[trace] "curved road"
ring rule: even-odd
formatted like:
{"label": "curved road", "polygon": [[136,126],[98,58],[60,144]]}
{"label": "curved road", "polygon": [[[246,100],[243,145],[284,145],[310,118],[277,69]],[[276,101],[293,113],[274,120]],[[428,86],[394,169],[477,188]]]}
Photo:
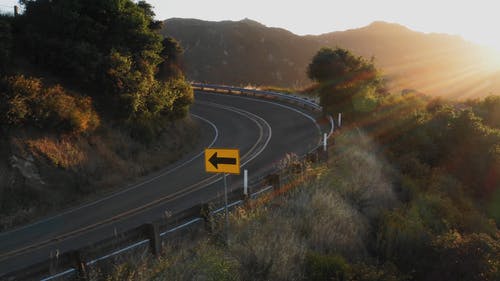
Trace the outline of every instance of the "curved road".
{"label": "curved road", "polygon": [[[196,103],[191,108],[191,115],[199,122],[203,140],[197,150],[176,163],[138,183],[106,197],[11,231],[0,233],[0,277],[9,272],[27,267],[32,264],[45,260],[56,251],[63,252],[89,245],[102,239],[161,217],[167,212],[175,213],[199,203],[208,201],[221,193],[221,176],[205,173],[204,168],[203,147],[220,147],[239,148],[242,166],[249,170],[250,179],[263,175],[267,171],[288,153],[304,154],[317,145],[320,137],[320,130],[311,114],[290,106],[265,100],[236,96],[206,93],[196,93]],[[230,189],[241,188],[241,176],[229,176]]]}

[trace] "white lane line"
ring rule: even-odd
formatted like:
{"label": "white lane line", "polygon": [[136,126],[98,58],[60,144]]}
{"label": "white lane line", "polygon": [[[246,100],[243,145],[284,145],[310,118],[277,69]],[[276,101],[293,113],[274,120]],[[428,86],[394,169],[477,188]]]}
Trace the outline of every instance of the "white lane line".
{"label": "white lane line", "polygon": [[[130,191],[137,188],[149,183],[159,178],[171,173],[188,164],[192,162],[203,155],[205,151],[201,151],[200,153],[194,156],[188,160],[180,164],[145,181],[120,191],[114,193],[108,196],[86,204],[80,206],[58,214],[41,220],[31,224],[12,230],[0,233],[0,237],[14,233],[46,222],[54,219],[94,205],[114,197]],[[219,131],[216,125],[212,122],[200,116],[195,114],[191,114],[192,116],[201,120],[207,123],[214,129],[215,135],[213,139],[209,145],[209,148],[213,146],[217,140],[219,135]]]}
{"label": "white lane line", "polygon": [[321,135],[321,129],[314,118],[311,116],[295,108],[285,105],[278,103],[265,100],[263,100],[256,98],[252,98],[241,96],[236,96],[222,93],[218,93],[204,92],[203,90],[203,95],[207,95],[205,94],[211,95],[220,96],[222,95],[234,98],[238,98],[248,100],[264,103],[272,104],[276,106],[288,109],[300,114],[301,115],[312,121],[312,122],[316,127],[318,130],[319,135]]}
{"label": "white lane line", "polygon": [[[244,110],[235,108],[233,107],[231,111],[240,110],[259,119],[264,122],[269,129],[269,136],[261,150],[248,160],[241,165],[242,167],[247,164],[261,154],[262,152],[267,146],[271,138],[272,132],[271,126],[269,124],[266,120],[254,114]],[[291,107],[277,103],[244,97],[238,97],[238,98],[260,102],[271,104],[294,111],[302,115],[312,121],[320,132],[322,131],[314,118],[301,111]],[[98,202],[93,202],[75,209],[65,212],[30,225],[25,226],[21,228],[0,234],[0,238],[3,235],[26,228],[63,215],[77,210],[87,206],[90,206]],[[146,242],[144,240],[100,258],[92,261],[92,264],[98,261],[120,253],[127,250],[135,247]],[[212,122],[200,116],[193,114],[192,115],[210,124],[215,129],[216,135],[209,147],[213,146],[218,136],[218,129]],[[50,280],[67,274],[75,271],[73,268],[42,280]],[[171,172],[170,170],[150,180],[129,188],[123,192],[127,191],[142,185],[148,183],[157,178]],[[202,152],[186,162],[191,162],[205,152]],[[188,163],[184,163],[172,169],[176,170]],[[114,194],[100,200],[101,201],[119,194]],[[181,195],[184,196],[192,192],[191,190],[187,193]],[[209,185],[220,180],[218,179],[207,185]],[[234,96],[227,95],[227,96],[234,97]],[[251,195],[257,195],[256,193]],[[164,235],[167,233],[161,233]],[[257,193],[264,192],[261,191]]]}
{"label": "white lane line", "polygon": [[[272,128],[268,122],[264,119],[259,116],[239,108],[232,107],[218,104],[219,107],[224,108],[227,110],[233,111],[242,115],[245,113],[259,120],[264,123],[264,125],[268,128],[269,132],[268,138],[267,138],[265,143],[258,152],[257,152],[248,159],[241,164],[240,167],[244,167],[245,166],[251,161],[260,155],[265,149],[268,145],[272,137]],[[208,186],[222,180],[222,176],[218,176],[216,179],[203,186],[204,187]],[[200,189],[198,188],[190,190],[184,194],[183,194],[179,196],[184,196]],[[237,112],[237,111],[241,111],[242,112]],[[247,118],[249,118],[248,115]]]}
{"label": "white lane line", "polygon": [[[267,146],[269,142],[272,137],[272,128],[268,122],[264,119],[259,116],[247,111],[240,108],[233,107],[225,105],[221,105],[216,103],[203,101],[199,101],[199,103],[203,103],[226,110],[239,114],[251,120],[256,123],[259,128],[260,133],[259,138],[249,151],[247,155],[250,155],[250,159],[243,161],[243,164],[239,165],[242,167],[257,157]],[[253,154],[253,152],[261,142],[264,134],[264,130],[263,125],[258,122],[259,121],[264,124],[268,129],[269,134],[264,145],[261,149],[257,154]],[[242,159],[245,159],[246,155],[242,157]]]}
{"label": "white lane line", "polygon": [[[4,255],[0,254],[0,260],[3,258],[16,253],[22,252],[29,248],[35,247],[38,248],[41,244],[45,244],[55,240],[64,240],[80,232],[85,231],[108,224],[117,219],[135,212],[146,209],[161,202],[165,203],[180,198],[200,189],[210,185],[220,180],[222,176],[213,176],[218,178],[206,184],[195,183],[176,192],[155,200],[142,206],[125,212],[100,222],[95,224],[66,233],[54,238],[43,241],[35,245],[25,247],[21,249],[14,250]],[[259,126],[261,125],[255,120],[258,119],[265,123],[269,130],[269,135],[263,147],[249,159],[241,165],[245,165],[259,155],[267,146],[271,138],[272,132],[271,126],[263,119],[253,114],[240,109],[228,107],[229,106],[218,105],[220,108],[237,113],[251,120]],[[200,182],[202,182],[212,179],[211,177]],[[254,120],[249,116],[254,116]],[[251,153],[248,151],[247,155]],[[218,133],[216,133],[217,137]]]}

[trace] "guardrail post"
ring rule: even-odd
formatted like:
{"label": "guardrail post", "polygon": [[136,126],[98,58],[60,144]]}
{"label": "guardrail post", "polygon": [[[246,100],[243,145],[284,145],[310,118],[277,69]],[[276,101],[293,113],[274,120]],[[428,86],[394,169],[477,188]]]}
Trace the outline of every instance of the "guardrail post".
{"label": "guardrail post", "polygon": [[51,251],[50,253],[50,257],[49,272],[50,274],[54,274],[59,264],[59,251],[57,248],[55,251]]}
{"label": "guardrail post", "polygon": [[157,257],[160,256],[161,252],[161,241],[159,233],[159,228],[158,224],[154,223],[149,223],[144,225],[144,231],[146,236],[149,240],[150,249],[153,255]]}
{"label": "guardrail post", "polygon": [[328,160],[328,149],[324,150],[323,148],[318,148],[318,151],[317,149],[319,156],[319,161],[323,162],[327,162]]}
{"label": "guardrail post", "polygon": [[213,231],[213,227],[212,222],[213,224],[211,209],[209,205],[209,204],[204,203],[206,204],[201,204],[200,209],[200,215],[204,222],[205,228],[209,233],[212,233]]}
{"label": "guardrail post", "polygon": [[302,163],[294,163],[290,165],[289,170],[290,172],[294,174],[298,174],[302,173],[303,167],[302,168]]}
{"label": "guardrail post", "polygon": [[315,150],[307,154],[306,159],[308,162],[313,163],[317,163],[319,159],[318,152],[318,150]]}
{"label": "guardrail post", "polygon": [[80,280],[84,281],[88,280],[86,262],[83,260],[81,251],[77,250],[76,251],[70,252],[70,257],[75,265],[77,273],[77,280]]}
{"label": "guardrail post", "polygon": [[265,182],[270,185],[272,185],[274,189],[276,189],[280,188],[280,175],[276,173],[274,174],[270,174],[265,177]]}

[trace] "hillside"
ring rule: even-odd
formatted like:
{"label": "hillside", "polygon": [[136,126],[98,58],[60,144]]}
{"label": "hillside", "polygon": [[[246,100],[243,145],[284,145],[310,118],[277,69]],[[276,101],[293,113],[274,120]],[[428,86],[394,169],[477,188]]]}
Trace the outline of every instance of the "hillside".
{"label": "hillside", "polygon": [[305,74],[306,67],[314,53],[321,47],[341,47],[352,50],[355,54],[370,58],[374,55],[376,64],[390,81],[389,86],[392,91],[398,92],[404,89],[414,89],[427,94],[458,98],[479,97],[500,91],[500,84],[497,79],[500,75],[500,63],[496,69],[492,67],[491,59],[488,55],[486,49],[466,41],[457,36],[442,34],[427,34],[414,31],[400,25],[382,22],[375,22],[368,26],[362,28],[329,33],[317,36],[299,36],[281,28],[270,28],[252,20],[213,22],[190,19],[166,19],[162,34],[176,38],[185,49],[184,64],[189,79],[214,83],[272,85],[290,87],[301,87],[310,83]]}
{"label": "hillside", "polygon": [[184,62],[188,78],[199,81],[227,84],[243,84],[248,83],[281,85],[302,84],[306,83],[304,71],[310,58],[317,48],[317,42],[296,35],[284,29],[270,28],[251,20],[244,20],[237,22],[226,21],[220,22],[208,22],[191,19],[172,19],[166,21],[161,33],[176,38],[184,49]]}
{"label": "hillside", "polygon": [[0,15],[0,148],[0,232],[35,219],[98,197],[131,183],[177,160],[197,143],[198,137],[196,122],[192,121],[187,113],[194,98],[193,93],[175,59],[180,54],[177,42],[157,34],[161,23],[155,21],[152,7],[145,2],[135,3],[131,1],[61,1],[40,0],[22,2],[23,13],[18,15]]}

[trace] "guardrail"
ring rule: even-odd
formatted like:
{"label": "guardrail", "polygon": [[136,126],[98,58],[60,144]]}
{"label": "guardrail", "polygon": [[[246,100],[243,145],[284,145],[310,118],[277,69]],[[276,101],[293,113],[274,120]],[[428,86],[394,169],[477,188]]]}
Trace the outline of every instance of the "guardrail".
{"label": "guardrail", "polygon": [[232,94],[236,94],[247,95],[255,97],[261,97],[273,99],[290,103],[301,106],[308,109],[315,111],[322,111],[322,107],[315,102],[314,100],[302,97],[295,96],[290,94],[285,94],[277,92],[251,89],[237,87],[218,85],[207,84],[197,83],[191,83],[192,87],[196,90],[207,91],[219,92],[223,92]]}
{"label": "guardrail", "polygon": [[[158,219],[122,233],[118,233],[113,236],[86,247],[63,253],[55,253],[47,260],[34,265],[30,265],[29,268],[13,272],[0,276],[0,280],[42,280],[47,281],[76,275],[81,281],[86,279],[88,268],[106,260],[126,252],[149,249],[153,255],[160,255],[162,241],[177,235],[189,228],[210,228],[210,217],[223,210],[223,206],[214,210],[210,210],[210,206],[222,201],[220,196],[209,201],[197,205],[166,218]],[[247,196],[243,194],[243,189],[234,189],[228,195],[228,199],[233,202],[228,206],[233,207],[257,198],[265,193],[278,188],[289,181],[291,177],[304,172],[306,163],[325,162],[328,158],[327,149],[321,144],[305,154],[300,156],[298,160],[285,167],[273,169],[266,176],[258,178],[249,184],[249,189],[255,191]],[[308,99],[273,92],[223,86],[192,83],[193,87],[198,90],[245,95],[288,102],[315,111],[322,111],[321,106]],[[327,116],[330,126],[327,137],[332,136],[334,129],[334,121],[331,116]]]}
{"label": "guardrail", "polygon": [[[314,111],[318,112],[322,112],[323,108],[312,99],[296,96],[292,94],[285,94],[277,92],[243,88],[230,86],[199,83],[195,82],[191,84],[194,90],[239,95],[262,98],[273,100],[276,100],[294,105],[297,105],[303,108]],[[325,117],[328,119],[330,127],[326,137],[330,138],[333,133],[335,129],[335,123],[333,118],[330,114]]]}

